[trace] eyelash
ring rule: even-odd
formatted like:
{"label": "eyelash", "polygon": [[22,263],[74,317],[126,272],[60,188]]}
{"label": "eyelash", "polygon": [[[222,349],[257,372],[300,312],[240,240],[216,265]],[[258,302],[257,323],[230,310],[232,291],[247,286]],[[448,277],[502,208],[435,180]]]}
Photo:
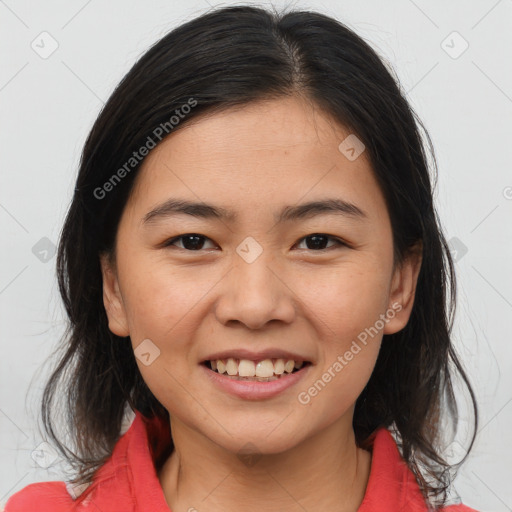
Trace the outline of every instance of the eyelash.
{"label": "eyelash", "polygon": [[[205,239],[210,240],[209,238],[203,235],[196,233],[187,233],[170,239],[164,242],[163,247],[172,247],[177,240],[183,239],[187,237],[197,237]],[[306,239],[315,236],[322,236],[335,241],[338,247],[350,247],[344,242],[336,237],[322,233],[313,233],[300,239],[299,242],[301,242]],[[336,245],[327,248],[316,250],[309,249],[310,251],[317,252],[324,252],[336,248]],[[203,249],[193,250],[189,250],[185,248],[177,247],[175,246],[177,248],[184,251],[191,252],[199,252]]]}

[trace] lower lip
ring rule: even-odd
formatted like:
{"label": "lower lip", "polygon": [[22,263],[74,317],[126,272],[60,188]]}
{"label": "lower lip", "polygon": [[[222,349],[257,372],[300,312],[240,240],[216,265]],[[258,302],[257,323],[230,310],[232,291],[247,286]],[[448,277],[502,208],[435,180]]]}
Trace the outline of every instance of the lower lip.
{"label": "lower lip", "polygon": [[252,381],[236,380],[220,374],[210,369],[205,364],[199,364],[210,380],[217,386],[224,391],[240,398],[248,400],[261,400],[271,398],[298,383],[308,372],[312,365],[310,364],[304,366],[299,370],[293,373],[287,374],[276,380],[266,382]]}

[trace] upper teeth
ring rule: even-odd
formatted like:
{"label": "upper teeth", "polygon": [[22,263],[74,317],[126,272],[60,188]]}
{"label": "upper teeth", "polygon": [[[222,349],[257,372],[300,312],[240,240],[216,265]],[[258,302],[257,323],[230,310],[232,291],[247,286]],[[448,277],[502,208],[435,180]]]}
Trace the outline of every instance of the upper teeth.
{"label": "upper teeth", "polygon": [[294,368],[300,369],[303,365],[303,361],[299,361],[280,359],[267,359],[257,362],[250,360],[229,358],[226,360],[210,360],[211,368],[221,374],[226,373],[231,376],[252,377],[270,377],[274,375],[280,375],[284,373],[291,373]]}

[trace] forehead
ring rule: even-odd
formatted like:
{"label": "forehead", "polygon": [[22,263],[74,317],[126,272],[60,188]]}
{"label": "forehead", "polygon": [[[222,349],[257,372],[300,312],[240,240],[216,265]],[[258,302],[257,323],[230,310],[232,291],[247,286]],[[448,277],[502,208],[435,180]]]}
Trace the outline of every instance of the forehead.
{"label": "forehead", "polygon": [[337,140],[342,140],[348,133],[345,128],[309,101],[297,96],[291,96],[276,99],[253,102],[243,106],[230,108],[220,112],[208,113],[195,119],[183,129],[168,137],[168,141],[175,149],[183,145],[198,152],[196,156],[212,155],[229,157],[238,154],[278,152],[302,154],[315,148],[330,145]]}
{"label": "forehead", "polygon": [[166,199],[179,195],[188,199],[231,206],[235,210],[260,210],[269,204],[296,203],[302,200],[313,200],[319,197],[338,195],[345,200],[359,203],[363,209],[381,216],[384,201],[365,152],[353,161],[338,148],[351,132],[315,106],[299,97],[285,97],[277,99],[262,101],[199,117],[170,135],[146,156],[138,174],[131,200],[142,210]]}

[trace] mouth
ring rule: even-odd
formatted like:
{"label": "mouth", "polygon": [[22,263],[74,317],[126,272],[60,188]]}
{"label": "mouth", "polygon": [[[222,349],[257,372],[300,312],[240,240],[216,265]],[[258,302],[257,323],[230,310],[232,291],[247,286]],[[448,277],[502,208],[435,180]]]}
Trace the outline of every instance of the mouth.
{"label": "mouth", "polygon": [[304,368],[311,365],[312,362],[289,359],[265,359],[256,361],[245,359],[229,358],[225,359],[207,360],[200,363],[209,370],[213,372],[233,380],[261,382],[269,382],[279,380]]}

